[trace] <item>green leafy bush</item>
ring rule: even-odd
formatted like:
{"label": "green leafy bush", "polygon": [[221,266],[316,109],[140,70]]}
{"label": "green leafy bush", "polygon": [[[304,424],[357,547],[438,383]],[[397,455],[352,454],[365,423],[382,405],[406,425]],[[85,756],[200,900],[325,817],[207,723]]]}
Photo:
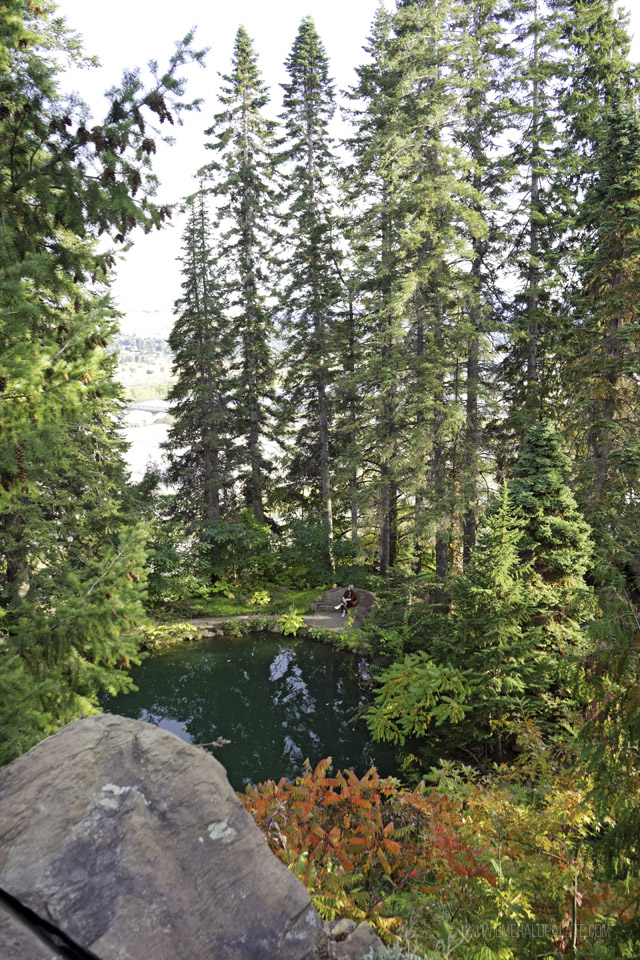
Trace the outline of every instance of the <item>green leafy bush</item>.
{"label": "green leafy bush", "polygon": [[279,617],[277,622],[281,627],[283,635],[296,635],[300,627],[304,625],[304,616],[293,609]]}
{"label": "green leafy bush", "polygon": [[198,628],[187,622],[180,622],[169,624],[158,624],[143,630],[142,648],[151,651],[157,651],[176,644],[194,642],[202,638],[202,633]]}
{"label": "green leafy bush", "polygon": [[269,604],[271,599],[269,593],[265,590],[256,590],[251,598],[250,602],[251,604],[263,606]]}
{"label": "green leafy bush", "polygon": [[235,594],[231,586],[225,579],[219,579],[211,587],[203,589],[203,595],[206,596],[214,595],[220,593],[229,599],[235,599]]}

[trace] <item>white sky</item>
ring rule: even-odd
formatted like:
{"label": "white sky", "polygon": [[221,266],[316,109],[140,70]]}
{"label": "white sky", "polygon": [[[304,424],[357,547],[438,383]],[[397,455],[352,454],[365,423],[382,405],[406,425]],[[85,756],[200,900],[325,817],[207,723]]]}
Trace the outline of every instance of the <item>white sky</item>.
{"label": "white sky", "polygon": [[[186,115],[184,126],[172,128],[176,141],[173,147],[159,147],[154,166],[161,182],[159,200],[172,204],[195,189],[194,173],[212,155],[203,149],[203,130],[211,125],[219,83],[219,73],[228,73],[236,32],[241,23],[253,39],[263,77],[273,96],[273,116],[280,112],[280,84],[287,79],[284,65],[302,18],[311,14],[324,44],[338,92],[355,82],[354,68],[364,61],[363,47],[379,0],[207,0],[179,0],[165,5],[147,0],[111,0],[106,4],[76,0],[57,0],[58,13],[66,18],[68,25],[83,36],[85,52],[99,57],[102,68],[72,73],[62,85],[66,89],[77,89],[99,117],[102,117],[102,92],[118,82],[124,68],[143,67],[154,58],[162,69],[174,50],[175,42],[196,25],[195,47],[209,47],[205,70],[193,65],[188,72],[187,99],[202,97],[205,101],[200,112]],[[166,336],[172,325],[172,306],[180,291],[180,266],[176,261],[180,247],[181,222],[174,220],[174,225],[145,236],[142,232],[134,233],[134,245],[118,268],[113,290],[123,315],[122,333]],[[640,59],[640,3],[631,13],[634,59]],[[395,0],[383,0],[390,9],[395,8]]]}

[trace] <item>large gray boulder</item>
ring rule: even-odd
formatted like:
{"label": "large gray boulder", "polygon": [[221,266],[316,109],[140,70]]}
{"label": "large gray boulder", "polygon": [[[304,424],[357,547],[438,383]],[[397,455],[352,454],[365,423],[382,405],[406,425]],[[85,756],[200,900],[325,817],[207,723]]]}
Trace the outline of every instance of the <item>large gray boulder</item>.
{"label": "large gray boulder", "polygon": [[[263,836],[229,785],[223,766],[207,752],[153,726],[114,715],[97,715],[72,723],[0,771],[0,886],[104,960],[311,960],[327,950],[322,923],[300,882],[272,855]],[[0,909],[0,957],[12,960],[46,960],[54,955]]]}

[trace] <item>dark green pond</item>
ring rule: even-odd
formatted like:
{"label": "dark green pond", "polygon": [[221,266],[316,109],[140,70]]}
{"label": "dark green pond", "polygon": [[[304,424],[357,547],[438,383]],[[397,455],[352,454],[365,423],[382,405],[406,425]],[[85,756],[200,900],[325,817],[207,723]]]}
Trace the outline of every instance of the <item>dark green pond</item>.
{"label": "dark green pond", "polygon": [[396,775],[395,750],[389,745],[372,744],[365,723],[354,716],[367,698],[360,672],[365,665],[358,658],[339,654],[329,646],[307,640],[297,640],[268,633],[253,633],[238,639],[218,638],[147,659],[131,673],[139,692],[102,698],[102,710],[153,723],[191,743],[206,744],[222,736],[231,743],[211,750],[227,771],[229,780],[236,789],[268,779],[293,778],[301,772],[306,757],[315,765],[322,757],[333,756],[332,770],[352,768],[361,776],[374,763],[382,775]]}

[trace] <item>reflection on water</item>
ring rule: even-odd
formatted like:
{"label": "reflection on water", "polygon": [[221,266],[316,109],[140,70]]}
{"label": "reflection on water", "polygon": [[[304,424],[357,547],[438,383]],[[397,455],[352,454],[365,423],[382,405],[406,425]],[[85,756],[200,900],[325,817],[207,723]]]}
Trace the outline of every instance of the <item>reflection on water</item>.
{"label": "reflection on water", "polygon": [[238,790],[248,783],[299,775],[306,757],[314,765],[325,756],[333,756],[333,770],[353,767],[359,775],[375,763],[383,776],[397,773],[393,748],[371,743],[365,723],[353,716],[366,699],[355,658],[340,656],[330,647],[310,641],[298,641],[266,633],[255,633],[238,639],[218,638],[147,660],[131,672],[139,692],[102,699],[102,710],[154,723],[189,742],[205,744],[222,737],[232,742],[212,751],[226,768],[231,784]]}

